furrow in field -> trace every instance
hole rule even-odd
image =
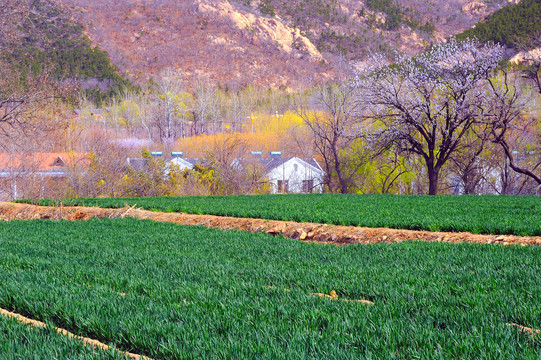
[[[127,207],[120,209],[107,209],[91,207],[52,207],[10,203],[0,203],[0,219],[7,220],[21,219],[26,220],[30,219],[83,220],[91,218],[108,218],[129,217],[164,222],[170,222],[182,225],[195,225],[226,230],[237,230],[253,232],[265,232],[272,235],[281,235],[292,239],[341,245],[356,243],[370,244],[375,243],[390,243],[414,240],[460,243],[460,242],[511,245],[541,245],[541,237],[505,235],[485,235],[462,232],[439,232],[346,226],[311,223],[304,223],[259,219],[226,217],[207,215],[156,212]]]
[[[110,346],[101,342],[97,340],[79,336],[67,330],[60,328],[55,328],[56,332],[60,334],[80,341],[87,346],[97,349],[102,350],[108,351],[112,348]],[[44,327],[48,326],[44,323],[4,309],[0,307],[0,315],[10,318],[15,318],[18,322],[23,323],[32,327]],[[116,349],[120,353],[134,360],[154,360],[148,357],[128,352],[126,352]]]

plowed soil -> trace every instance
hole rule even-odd
[[[179,213],[170,213],[156,212],[127,207],[120,209],[107,209],[91,207],[50,207],[10,203],[0,203],[0,220],[28,219],[79,220],[85,220],[91,218],[116,218],[131,217],[139,219],[147,219],[162,222],[170,222],[182,225],[196,225],[225,230],[233,229],[252,232],[263,232],[273,235],[281,234],[285,237],[307,241],[343,245],[355,243],[369,244],[374,243],[391,243],[412,240],[435,241],[457,243],[463,242],[472,243],[515,245],[541,245],[541,237],[524,237],[509,235],[482,235],[463,232],[454,233],[448,232],[437,232],[346,226],[340,226],[323,224],[244,218],[224,217],[208,215],[198,215]]]

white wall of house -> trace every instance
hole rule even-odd
[[[287,192],[292,193],[315,192],[322,192],[323,188],[323,180],[324,172],[318,167],[312,165],[297,157],[294,157],[270,170],[267,174],[268,181],[271,185],[271,193],[280,193]]]
[[[193,167],[194,165],[186,160],[180,157],[176,157],[169,162],[172,164],[178,166],[180,171],[182,171],[186,169],[193,169]]]

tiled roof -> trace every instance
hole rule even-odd
[[[149,159],[145,158],[127,158],[127,161],[129,165],[133,167],[136,171],[140,171],[144,170],[147,163]]]
[[[282,165],[287,162],[297,157],[288,157],[273,156],[262,158],[263,157],[242,158],[234,160],[234,166],[240,166],[241,168],[258,163],[262,165],[265,169],[268,172]],[[321,171],[322,169],[314,158],[297,158],[300,160]]]
[[[14,171],[21,171],[23,170],[41,172],[48,172],[61,171],[74,160],[79,160],[84,158],[86,154],[75,153],[77,154],[63,153],[42,153],[20,154],[14,154],[0,153],[0,169]]]
[[[204,158],[184,158],[182,159],[192,164],[193,165],[206,165],[208,162],[208,160]]]

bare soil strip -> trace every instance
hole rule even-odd
[[[340,300],[344,302],[356,302],[361,303],[365,305],[373,305],[375,304],[371,301],[362,299],[343,299],[345,298],[339,299],[339,298],[335,290],[331,290],[330,294],[318,293],[312,293],[309,295],[315,296],[319,296],[319,297],[328,299],[333,300]]]
[[[335,290],[331,290],[330,294],[320,293],[310,293],[311,296],[316,296],[327,299],[334,300],[339,300],[343,302],[354,302],[361,303],[365,305],[374,305],[374,302],[368,300],[360,299],[347,299],[343,298],[339,299],[339,297]],[[291,292],[291,290],[287,288],[284,288],[283,291],[287,292]],[[277,289],[277,288],[273,286],[269,286],[266,288],[271,289]]]
[[[523,332],[528,333],[534,338],[540,335],[541,335],[541,330],[531,328],[527,327],[514,323],[507,323],[506,325],[517,329]]]
[[[511,235],[482,235],[463,232],[438,232],[347,226],[341,226],[312,223],[299,223],[295,222],[245,218],[223,217],[219,216],[156,212],[127,207],[120,209],[107,209],[91,207],[50,207],[11,203],[0,203],[0,220],[28,219],[83,220],[91,218],[108,218],[131,217],[139,219],[147,219],[162,222],[170,222],[182,225],[196,225],[225,230],[235,229],[252,232],[263,232],[273,235],[280,234],[288,238],[321,243],[330,243],[338,245],[345,245],[355,243],[369,244],[376,243],[391,243],[412,240],[434,241],[456,243],[466,242],[470,243],[516,245],[541,245],[541,237],[523,237]]]
[[[59,334],[82,341],[85,345],[101,350],[109,351],[111,348],[110,346],[101,342],[97,340],[79,336],[61,328],[54,328]],[[8,311],[4,309],[0,308],[0,315],[15,319],[20,322],[31,326],[32,327],[44,327],[48,326],[45,323],[32,319],[26,317],[16,313]],[[114,349],[118,352],[134,360],[152,360],[154,359],[145,356]]]

